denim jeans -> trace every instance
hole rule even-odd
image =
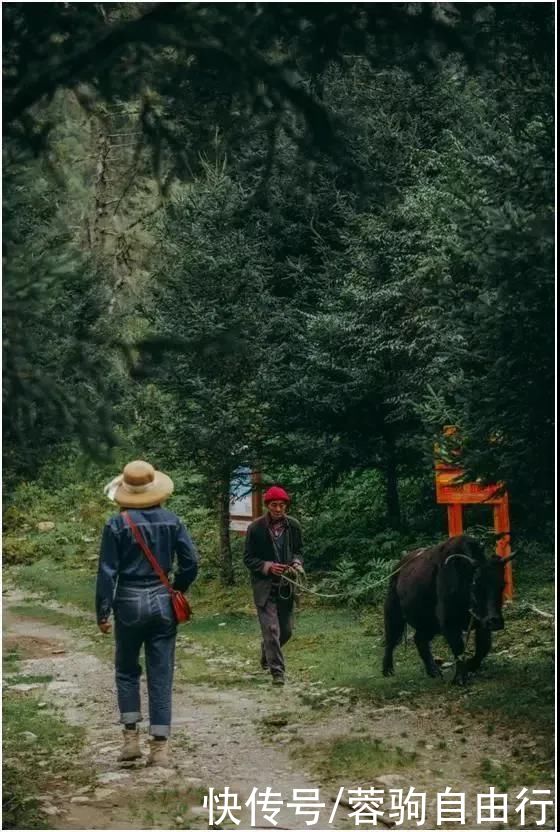
[[[145,652],[149,705],[150,734],[165,737],[170,734],[172,688],[176,634],[177,628],[168,591],[159,580],[137,583],[119,583],[114,602],[116,649],[115,662],[118,703],[121,716],[120,721],[126,725],[141,721],[140,688],[141,667],[139,663],[140,650],[144,644]]]

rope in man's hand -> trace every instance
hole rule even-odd
[[[321,593],[311,588],[306,585],[306,575],[302,567],[298,568],[288,566],[282,574],[279,591],[279,597],[286,600],[300,592],[305,592],[323,598],[336,598],[340,597],[340,593],[330,594]]]

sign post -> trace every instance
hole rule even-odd
[[[491,505],[493,509],[493,518],[494,530],[498,536],[496,550],[498,556],[505,557],[511,554],[510,539],[509,500],[507,492],[503,483],[484,485],[477,482],[460,482],[466,472],[459,466],[440,459],[436,446],[435,476],[436,482],[436,503],[447,505],[449,537],[463,534],[463,505]],[[505,564],[504,573],[505,580],[504,599],[512,600],[513,594],[512,563]],[[443,431],[448,436],[457,432],[453,426],[447,426]]]
[[[262,514],[261,476],[259,472],[252,471],[249,467],[243,466],[235,470],[230,485],[230,530],[245,534],[250,523]]]

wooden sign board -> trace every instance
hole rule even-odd
[[[436,462],[436,499],[438,504],[479,504],[483,503],[496,504],[502,500],[505,490],[503,483],[484,485],[477,482],[458,482],[465,473],[461,469],[445,465]]]
[[[230,518],[229,529],[233,531],[245,534],[250,523],[262,514],[262,497],[260,487],[260,473],[252,471],[249,467],[240,467],[235,471],[230,484]]]

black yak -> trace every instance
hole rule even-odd
[[[478,669],[491,647],[493,631],[503,629],[504,623],[501,609],[504,585],[504,566],[514,555],[504,558],[495,555],[487,559],[481,544],[472,537],[462,535],[453,537],[438,545],[410,552],[403,557],[398,572],[391,577],[384,610],[385,630],[385,650],[383,660],[383,675],[393,675],[393,651],[402,638],[406,623],[415,629],[414,641],[428,674],[433,677],[442,676],[441,670],[431,654],[430,642],[438,632],[445,637],[456,659],[456,673],[453,681],[462,685],[466,680],[467,674]],[[463,634],[469,627],[471,616],[475,639],[475,653],[469,660],[464,660],[465,643]]]

